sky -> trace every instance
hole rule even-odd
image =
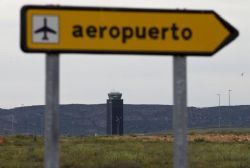
[[[221,105],[226,106],[229,104],[228,90],[231,89],[231,105],[250,105],[250,48],[249,44],[250,38],[250,22],[249,18],[250,12],[250,1],[248,0],[179,0],[125,0],[72,0],[68,1],[64,0],[0,0],[0,92],[0,108],[11,108],[23,106],[40,105],[45,104],[45,54],[31,54],[22,52],[20,48],[20,10],[23,5],[32,4],[43,5],[54,4],[58,4],[62,6],[90,6],[139,8],[184,9],[214,10],[223,18],[239,30],[240,36],[230,44],[211,57],[197,57],[191,56],[187,58],[188,98],[188,106],[205,107],[218,106],[218,98],[217,94],[221,94]],[[110,91],[118,91],[122,93],[125,104],[164,104],[169,105],[173,104],[173,60],[172,56],[115,55],[61,54],[60,59],[60,104],[94,104],[105,103]]]

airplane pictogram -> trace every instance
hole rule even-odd
[[[44,18],[44,26],[43,27],[36,30],[35,33],[36,34],[43,32],[44,34],[42,40],[49,40],[48,35],[48,33],[56,34],[57,32],[54,30],[48,27],[47,22],[47,18]]]

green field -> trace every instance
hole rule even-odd
[[[65,137],[61,138],[60,149],[60,167],[65,168],[172,168],[172,142],[157,139],[153,140],[141,138],[133,138],[137,136],[131,136],[129,139],[128,136],[123,138],[91,137],[84,138],[78,137]],[[209,142],[203,139],[199,138],[191,142],[189,142],[188,155],[189,168],[250,168],[250,141],[236,142]],[[40,136],[36,138],[28,136],[12,136],[8,137],[5,137],[5,142],[0,145],[0,168],[37,168],[43,167],[43,140]]]

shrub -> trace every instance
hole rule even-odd
[[[6,141],[7,140],[3,137],[0,137],[0,145],[4,144]]]
[[[200,138],[195,138],[194,141],[196,143],[202,143],[207,141],[203,138],[199,137]]]

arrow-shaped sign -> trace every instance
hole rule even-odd
[[[117,8],[90,8],[68,7],[28,6],[22,7],[21,28],[21,46],[24,52],[47,52],[70,53],[110,53],[133,54],[150,54],[173,55],[212,55],[235,39],[238,35],[238,31],[232,26],[213,11],[174,10],[131,9]],[[40,29],[42,33],[35,33]],[[48,32],[51,29],[53,33]]]

